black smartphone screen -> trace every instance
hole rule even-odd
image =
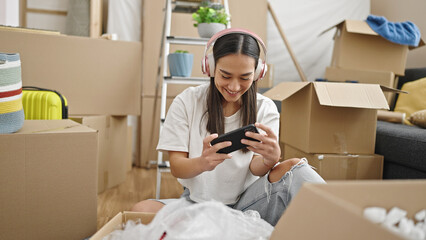
[[[217,151],[217,153],[223,153],[227,154],[234,151],[241,149],[247,146],[246,144],[242,144],[241,141],[243,138],[254,141],[258,141],[258,140],[245,136],[245,132],[249,131],[253,132],[258,133],[258,131],[254,124],[250,124],[250,125],[245,126],[229,132],[219,136],[219,137],[211,141],[211,145],[214,145],[220,142],[228,141],[232,141],[232,145],[228,147],[223,148]]]

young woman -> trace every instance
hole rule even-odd
[[[220,32],[211,38],[207,45],[202,65],[203,72],[210,76],[210,83],[187,89],[175,98],[168,112],[157,148],[157,150],[169,152],[171,172],[185,188],[182,197],[194,203],[212,200],[220,201],[232,208],[244,211],[249,210],[257,210],[263,219],[275,226],[290,201],[304,182],[325,182],[307,163],[306,160],[294,158],[279,162],[281,151],[278,143],[279,121],[279,114],[273,101],[257,93],[256,81],[263,77],[266,71],[266,62],[259,58],[262,47],[264,56],[266,56],[266,47],[257,35],[246,30],[230,28]],[[222,142],[212,146],[210,142],[222,134],[252,123],[257,127],[260,133],[245,132],[247,136],[260,141],[240,140],[249,147],[227,154],[216,153],[219,149],[230,146],[232,142]],[[137,203],[131,211],[157,212],[171,199],[147,200]],[[207,55],[207,51],[213,44],[213,54]]]

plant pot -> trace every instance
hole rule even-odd
[[[225,25],[221,23],[199,23],[198,26],[198,33],[201,38],[210,38],[216,33],[225,29],[226,29],[226,25]]]
[[[185,53],[171,53],[168,55],[168,59],[169,71],[171,76],[190,77],[191,75],[193,63],[193,54]]]

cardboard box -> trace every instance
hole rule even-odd
[[[0,227],[0,239],[83,239],[91,235],[96,231],[97,223],[97,159],[98,155],[97,131],[70,120],[26,120],[21,130],[13,134],[0,134],[0,210],[1,214]]]
[[[379,85],[373,84],[345,83],[319,82],[283,82],[270,90],[263,94],[274,100],[281,101],[280,140],[305,152],[310,153],[337,153],[370,154],[374,154],[376,131],[377,109],[389,109],[387,102]]]
[[[378,225],[371,222],[363,217],[363,208],[374,206],[384,207],[388,210],[395,206],[407,210],[409,218],[413,218],[414,214],[425,207],[426,197],[425,189],[426,181],[422,180],[400,181],[367,181],[333,181],[326,184],[304,184],[280,219],[271,235],[271,240],[292,239],[322,239],[339,240],[343,238],[351,240],[360,239],[379,239],[402,240],[403,238]],[[144,224],[150,223],[155,214],[147,213],[123,212],[119,213],[98,231],[90,240],[100,240],[116,229],[121,229],[128,219],[139,220]],[[305,230],[309,225],[309,231]]]
[[[140,110],[142,51],[140,42],[113,41],[83,37],[0,30],[0,52],[20,52],[22,67],[22,77],[23,85],[35,86],[57,90],[67,98],[69,107],[69,113],[75,115],[97,114],[104,115],[140,115]]]
[[[130,156],[128,145],[128,137],[127,116],[110,116],[103,115],[99,116],[71,116],[70,119],[93,129],[97,130],[99,135],[98,150],[99,159],[98,164],[98,194],[109,188],[117,186],[119,184],[124,182],[126,178],[128,159]]]
[[[382,86],[393,88],[397,88],[398,77],[393,72],[373,71],[360,70],[344,68],[332,67],[327,67],[326,70],[325,77],[327,80],[344,82],[349,81],[356,81],[360,83],[378,84]],[[389,105],[391,104],[396,94],[392,92],[384,92],[385,96]]]
[[[144,167],[148,166],[149,162],[158,159],[157,155],[158,153],[156,149],[158,142],[159,138],[160,116],[160,106],[161,98],[158,97],[156,102],[154,101],[155,97],[143,97],[142,100],[141,129],[141,149],[140,153],[141,158],[139,164],[139,165]],[[167,98],[166,110],[168,109],[174,98],[172,97]],[[163,153],[163,160],[168,160],[168,155]]]
[[[286,144],[284,148],[284,159],[305,157],[311,166],[326,180],[342,180],[365,179],[382,179],[383,173],[383,163],[384,159],[382,155],[373,154],[369,155],[341,154],[322,154],[306,153],[291,146]]]
[[[403,238],[378,225],[371,222],[363,217],[363,210],[367,207],[377,206],[386,208],[388,211],[393,207],[398,207],[407,211],[407,218],[413,219],[415,213],[425,208],[426,198],[426,180],[405,180],[401,181],[383,180],[367,180],[363,181],[332,181],[325,184],[313,184],[305,183],[290,204],[277,224],[270,240],[285,239],[324,239],[335,240],[346,239],[350,240],[361,239],[373,239],[402,240]]]
[[[332,58],[331,66],[364,70],[373,70],[389,72],[393,72],[397,75],[404,75],[407,56],[409,49],[408,45],[402,45],[391,42],[382,37],[372,30],[365,21],[357,20],[346,20],[336,25],[337,29]],[[425,45],[422,39],[419,46],[419,47]],[[410,47],[410,49],[414,49],[414,47]]]

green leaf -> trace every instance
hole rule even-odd
[[[226,25],[228,22],[228,15],[227,15],[223,6],[221,7],[213,6],[216,8],[211,8],[207,6],[201,6],[196,12],[192,14],[192,17],[195,22],[193,27],[197,27],[199,23],[221,23]],[[214,10],[217,9],[219,10]]]

